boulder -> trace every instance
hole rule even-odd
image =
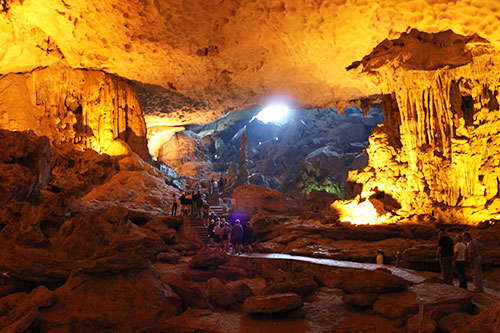
[[[3,316],[7,315],[17,304],[27,296],[27,292],[17,292],[0,298],[0,317]]]
[[[426,314],[421,320],[419,315],[411,315],[408,319],[406,325],[406,331],[409,333],[432,333],[436,331],[437,325],[436,321],[432,319],[430,315]]]
[[[162,220],[158,218],[153,218],[144,225],[144,228],[151,230],[157,234],[163,239],[165,243],[169,244],[176,243],[177,241],[177,234],[175,229],[172,229],[167,226],[169,225],[164,224]]]
[[[160,171],[145,162],[143,170],[137,171],[125,170],[121,170],[107,181],[101,185],[95,187],[88,193],[71,204],[70,208],[73,213],[87,213],[90,211],[103,211],[119,202],[121,206],[127,208],[130,212],[128,217],[134,220],[134,213],[141,220],[146,221],[156,216],[163,216],[165,207],[169,210],[172,203],[172,195],[177,190],[173,187],[166,184],[163,175]]]
[[[465,326],[473,317],[473,316],[467,313],[461,312],[456,312],[443,317],[439,320],[439,328],[441,331],[452,332]]]
[[[217,306],[224,308],[229,308],[231,304],[235,303],[235,298],[231,290],[222,284],[220,280],[216,278],[210,278],[206,283],[205,288],[205,292],[207,296],[211,303]]]
[[[290,279],[285,280],[287,281],[282,281],[269,283],[266,287],[264,291],[265,294],[269,294],[286,293],[290,292],[298,294],[303,296],[310,293],[315,290],[318,286],[312,277],[308,278],[303,276],[302,278]]]
[[[199,284],[179,277],[169,276],[167,280],[168,283],[174,292],[189,306],[200,308],[213,309],[208,299],[203,292]]]
[[[0,327],[3,327],[2,332],[23,332],[31,326],[34,321],[38,319],[42,308],[48,308],[53,306],[59,300],[55,293],[43,286],[39,286],[32,291],[29,295],[23,296],[9,312],[6,316],[0,318]]]
[[[379,295],[375,293],[371,293],[373,294],[344,294],[343,297],[344,302],[352,306],[359,307],[370,307],[375,303],[378,298]]]
[[[226,254],[219,251],[210,249],[208,248],[204,248],[196,253],[196,255],[190,259],[189,263],[189,267],[195,269],[202,269],[211,268],[213,269],[228,262],[229,258]]]
[[[157,156],[159,160],[172,167],[177,172],[182,175],[195,177],[200,175],[200,173],[206,171],[211,168],[208,155],[208,149],[204,142],[196,133],[187,130],[185,131],[177,132],[168,139],[159,149]]]
[[[303,306],[303,302],[300,296],[294,293],[285,293],[283,294],[278,294],[259,296],[255,296],[247,298],[243,304],[243,310],[248,313],[255,314],[269,314],[289,312],[290,311],[295,310]]]
[[[231,281],[226,284],[226,286],[232,293],[234,296],[236,302],[242,303],[249,297],[254,296],[254,292],[253,291],[247,282],[240,280],[236,280],[238,281]]]
[[[404,290],[407,286],[407,281],[393,274],[389,270],[382,268],[371,271],[367,270],[348,269],[350,270],[340,269],[332,270],[327,273],[324,278],[324,284],[329,287],[341,289],[348,293],[355,294],[384,293]]]
[[[157,255],[157,259],[158,261],[167,263],[176,264],[178,263],[180,259],[180,255],[176,252],[162,252]]]
[[[468,311],[472,308],[471,299],[472,295],[468,292],[462,289],[445,284],[427,283],[421,283],[410,287],[405,291],[398,293],[392,293],[380,295],[373,307],[376,312],[383,316],[390,318],[404,318],[410,314],[416,314],[419,310],[419,306],[423,306],[424,313],[430,315],[429,319],[437,323],[443,317],[454,312],[461,312]]]
[[[406,318],[408,315],[418,313],[419,306],[419,302],[417,296],[411,291],[406,290],[398,293],[392,293],[379,295],[378,300],[373,304],[373,308],[375,312],[385,317],[393,319],[402,318]]]
[[[287,212],[287,207],[285,197],[278,191],[254,185],[244,185],[234,189],[233,196],[236,200],[237,204],[237,210],[247,214],[253,214],[259,211],[265,211],[270,213],[281,214]]]
[[[500,304],[498,303],[485,310],[479,314],[471,318],[468,322],[461,326],[454,329],[452,333],[487,332],[500,332]]]
[[[38,322],[38,330],[48,332],[53,330],[68,331],[104,331],[108,330],[121,331],[137,331],[157,328],[165,319],[179,314],[183,309],[182,302],[169,286],[162,283],[158,274],[155,270],[149,268],[137,272],[125,274],[112,274],[100,275],[76,274],[71,276],[66,283],[54,292],[59,301],[55,306],[41,310]]]

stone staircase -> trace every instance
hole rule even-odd
[[[208,234],[208,230],[207,226],[204,225],[203,220],[197,217],[193,216],[189,217],[191,227],[196,231],[198,237],[202,243],[208,246],[210,245],[210,240]]]
[[[210,207],[210,211],[214,212],[219,216],[220,216],[224,213],[223,208],[220,204],[220,198],[219,193],[213,193],[207,195],[207,202]]]

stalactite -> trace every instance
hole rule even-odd
[[[500,66],[495,65],[500,58],[500,54],[493,48],[483,43],[474,43],[462,51],[470,56],[470,62],[456,66],[446,65],[446,60],[440,68],[407,69],[401,63],[403,58],[397,56],[393,58],[388,57],[381,67],[367,66],[380,84],[384,94],[384,115],[387,121],[385,125],[376,129],[370,138],[370,146],[367,150],[369,157],[369,167],[363,171],[351,173],[349,180],[363,185],[361,199],[368,198],[381,191],[390,195],[401,203],[402,208],[395,213],[406,217],[416,214],[432,214],[438,218],[450,222],[475,223],[500,218],[500,200],[498,182],[500,178],[500,169],[497,155],[500,151],[500,119],[499,100]],[[382,63],[368,56],[364,61]],[[419,51],[410,44],[408,53]]]
[[[129,154],[131,149],[147,161],[150,157],[147,149],[146,128],[140,105],[134,88],[125,80],[101,71],[83,70],[76,70],[62,66],[38,69],[26,74],[12,74],[4,76],[0,79],[0,129],[23,130],[32,129],[39,135],[46,135],[52,142],[59,143],[69,142],[113,155]]]

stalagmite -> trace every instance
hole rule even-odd
[[[498,218],[500,214],[500,201],[497,197],[500,172],[498,157],[500,118],[498,94],[500,87],[500,68],[497,64],[500,54],[484,40],[476,36],[468,37],[457,35],[450,31],[434,34],[423,33],[413,30],[396,40],[386,40],[361,62],[353,64],[352,68],[362,64],[363,71],[373,76],[380,85],[384,95],[384,115],[387,121],[372,133],[368,150],[369,166],[361,172],[353,171],[348,179],[352,182],[362,184],[361,199],[367,199],[380,193],[394,198],[401,204],[401,208],[393,213],[406,217],[416,214],[430,214],[445,221],[475,224],[479,222]]]

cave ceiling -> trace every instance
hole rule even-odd
[[[263,104],[268,97],[277,94],[287,96],[292,104],[299,107],[329,107],[380,93],[380,89],[367,77],[345,69],[354,62],[361,59],[387,38],[395,38],[410,28],[432,33],[452,29],[456,34],[467,35],[477,34],[495,45],[500,39],[500,2],[479,0],[463,1],[423,0],[357,0],[316,1],[312,0],[269,1],[263,0],[167,0],[0,0],[0,74],[31,71],[35,68],[61,62],[74,68],[100,69],[129,79],[159,86],[204,103],[212,118],[233,109],[238,109],[255,104]]]

